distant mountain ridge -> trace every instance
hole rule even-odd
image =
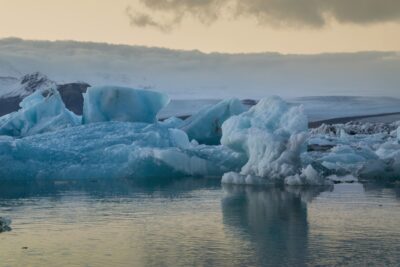
[[[59,84],[75,81],[85,81],[93,86],[114,85],[143,89],[148,88],[168,94],[172,99],[224,99],[232,97],[255,99],[276,95],[286,98],[309,96],[338,95],[349,96],[353,95],[378,97],[382,96],[400,97],[399,85],[400,53],[395,51],[391,52],[380,52],[376,51],[364,52],[305,55],[287,55],[275,53],[240,54],[204,53],[197,51],[185,51],[146,47],[70,41],[32,41],[13,38],[0,39],[0,76],[20,77],[24,74],[39,71],[46,74]]]

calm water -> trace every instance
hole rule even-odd
[[[164,184],[134,184],[128,181],[92,181],[80,182],[74,181],[0,182],[0,216],[10,216],[13,221],[13,231],[0,234],[0,266],[310,266],[342,265],[353,266],[400,266],[400,187],[369,184],[340,184],[330,188],[300,188],[221,186],[218,180],[191,180],[168,181]]]

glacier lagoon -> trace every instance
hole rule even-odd
[[[400,259],[400,231],[400,186],[371,183],[336,184],[330,187],[297,187],[221,185],[219,179],[174,178],[168,180],[146,181],[136,183],[129,179],[73,180],[0,180],[0,214],[12,217],[12,231],[0,233],[0,266],[206,266],[397,266]]]
[[[155,93],[149,109],[145,106],[131,107],[138,112],[124,113],[129,106],[129,98],[146,99],[148,92],[118,87],[101,87],[90,97],[82,118],[67,110],[57,92],[49,88],[35,93],[24,100],[19,111],[0,118],[0,217],[11,218],[11,230],[0,233],[0,258],[5,265],[62,266],[163,266],[266,266],[289,265],[303,266],[326,265],[380,265],[395,266],[399,261],[399,234],[400,210],[398,172],[400,164],[399,123],[354,123],[325,125],[309,130],[303,107],[287,103],[278,97],[266,98],[250,109],[242,107],[238,100],[221,101],[199,111],[186,121],[178,118],[156,121],[156,114],[169,101],[165,95]]]

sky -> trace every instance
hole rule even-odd
[[[34,40],[72,40],[171,48],[171,49],[198,50],[205,52],[246,53],[271,51],[286,54],[316,54],[328,52],[383,51],[400,51],[400,0],[239,0],[73,0],[0,0],[0,38],[13,37]]]

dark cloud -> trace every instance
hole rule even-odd
[[[174,26],[179,25],[184,17],[192,17],[206,24],[211,24],[217,20],[222,16],[226,16],[231,18],[244,17],[255,18],[262,25],[275,25],[291,27],[309,27],[318,28],[328,24],[331,20],[335,20],[340,23],[368,24],[381,22],[400,21],[400,0],[139,0],[147,13],[132,13],[129,9],[127,12],[132,25],[141,27],[148,26],[157,28],[163,30],[163,28],[172,29]],[[155,12],[168,16],[168,20],[156,19],[149,15]]]

